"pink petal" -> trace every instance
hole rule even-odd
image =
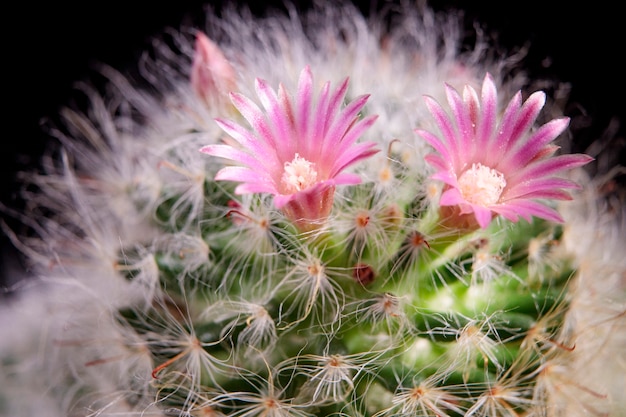
[[[299,78],[296,105],[296,126],[297,134],[302,138],[309,138],[311,108],[312,104],[312,75],[309,67],[307,65],[301,73]],[[310,146],[313,141],[309,140],[305,140],[301,144],[303,154],[309,155],[311,152]]]
[[[572,200],[573,197],[567,192],[562,190],[556,189],[548,189],[544,190],[535,190],[519,196],[514,198],[537,199],[563,200]]]
[[[215,176],[215,180],[227,180],[248,183],[262,183],[271,184],[275,190],[275,186],[273,180],[269,177],[249,168],[240,166],[228,166],[219,170]]]
[[[235,194],[239,195],[246,194],[263,193],[274,194],[278,192],[275,187],[269,184],[261,183],[240,183],[234,190]]]
[[[374,142],[364,142],[354,146],[347,152],[346,152],[333,162],[332,170],[329,173],[329,178],[333,178],[340,172],[349,166],[361,160],[369,157],[379,152],[379,149],[371,149],[377,144]]]
[[[206,153],[206,154],[231,160],[241,163],[256,171],[264,171],[275,172],[276,167],[267,167],[264,163],[269,162],[264,158],[260,158],[258,156],[253,156],[247,153],[227,145],[209,145],[200,149],[200,152]]]
[[[444,143],[449,150],[448,155],[452,158],[450,162],[454,165],[455,170],[460,168],[460,165],[458,157],[461,155],[466,155],[469,150],[468,143],[465,141],[459,145],[453,125],[442,107],[431,97],[425,96],[425,102],[429,110],[433,116],[438,127],[442,135],[442,139],[439,139],[440,142]]]
[[[356,174],[346,173],[341,173],[333,177],[333,183],[337,185],[352,185],[359,184],[363,181],[362,180],[360,176]]]
[[[488,146],[489,151],[484,157],[485,165],[490,166],[496,166],[498,161],[500,161],[508,148],[508,143],[513,131],[521,105],[521,92],[518,91],[508,104],[498,127],[498,134],[492,138],[492,142]]]
[[[514,172],[507,177],[507,181],[512,184],[531,179],[537,179],[553,175],[559,172],[568,170],[585,165],[593,160],[593,158],[584,154],[567,154],[565,155],[561,155],[547,159],[537,161],[532,163],[518,171]]]
[[[540,160],[545,159],[555,154],[560,148],[559,146],[552,144],[548,144],[542,148],[529,162],[530,163]]]
[[[280,104],[276,94],[265,80],[257,79],[255,85],[257,94],[263,106],[266,110],[267,115],[268,127],[270,128],[277,147],[275,152],[279,155],[279,159],[288,161],[291,160],[297,151],[296,146],[296,136],[291,128],[292,126],[284,110]]]
[[[447,84],[445,86],[447,99],[451,108],[457,126],[458,134],[460,134],[461,138],[471,138],[474,134],[473,122],[470,115],[470,110],[466,105],[466,104],[456,90]]]
[[[519,214],[515,211],[508,207],[503,206],[501,205],[497,205],[499,206],[492,207],[492,210],[499,215],[503,216],[503,217],[512,222],[516,222],[519,221]]]
[[[478,151],[479,153],[480,151],[477,144],[476,134],[476,130],[481,118],[481,106],[480,101],[476,92],[471,86],[465,85],[463,92],[463,100],[468,112],[471,126],[467,134],[461,136],[458,150],[464,154],[459,155],[459,160],[474,160]],[[462,165],[458,165],[455,169],[462,169]]]
[[[330,83],[326,82],[323,87],[317,102],[313,118],[313,130],[310,138],[312,139],[310,143],[310,151],[309,155],[321,155],[321,148],[323,145],[323,140],[318,140],[323,138],[326,132],[326,113],[325,113],[329,98]]]
[[[435,180],[441,181],[453,187],[458,187],[458,183],[456,175],[448,170],[443,170],[437,172],[430,177]]]
[[[325,114],[325,133],[329,130],[332,123],[335,117],[339,112],[339,108],[343,102],[346,92],[347,92],[349,79],[347,77],[336,89],[332,95],[328,103],[328,107],[324,110]],[[345,108],[343,111],[346,112]]]
[[[273,198],[273,202],[274,206],[278,209],[280,209],[295,198],[295,194],[290,194],[286,195],[282,194],[275,194]]]
[[[463,197],[460,193],[458,189],[454,188],[449,189],[444,191],[440,197],[439,204],[443,206],[451,206],[458,205],[467,204]]]
[[[551,221],[562,223],[563,219],[556,210],[550,208],[543,204],[532,200],[522,199],[508,201],[504,204],[503,204],[492,207],[494,211],[501,214],[507,211],[512,214],[512,212],[522,217],[528,221],[530,221],[532,216],[539,217]]]
[[[557,199],[569,199],[569,194],[559,190],[563,188],[570,189],[575,189],[580,188],[575,182],[560,178],[544,178],[538,179],[533,179],[506,189],[501,198],[502,201],[519,198],[521,197],[528,198],[548,197],[549,195],[542,193],[556,192],[552,198],[556,198],[558,194],[566,197]]]
[[[487,73],[484,79],[481,95],[482,103],[481,116],[478,122],[476,133],[476,150],[479,152],[487,152],[491,151],[487,147],[490,142],[494,132],[496,123],[497,103],[497,90],[491,75]]]
[[[426,155],[424,158],[427,163],[433,167],[437,171],[445,171],[449,169],[450,167],[447,161],[446,161],[438,154],[433,153]]]
[[[427,131],[419,129],[413,131],[420,136],[439,153],[446,162],[452,167],[456,166],[455,165],[446,141],[442,140],[438,137],[431,133]]]
[[[546,96],[544,92],[538,91],[530,96],[523,104],[510,136],[506,141],[506,149],[515,146],[516,142],[529,130],[534,123],[545,103]]]
[[[334,148],[330,148],[326,153],[319,156],[323,163],[321,164],[326,167],[329,163],[333,170],[336,166],[341,165],[335,161],[342,157],[345,153],[352,152],[352,148],[357,139],[368,129],[374,124],[378,117],[376,114],[365,118],[356,123],[345,135],[343,139]]]
[[[335,121],[329,128],[324,141],[324,150],[333,149],[339,142],[343,142],[345,134],[354,124],[357,119],[358,114],[365,105],[370,95],[363,95],[350,102],[339,114]]]
[[[292,100],[289,93],[282,84],[279,84],[278,93],[278,100],[281,110],[284,114],[287,120],[291,134],[295,137],[300,137],[298,134],[298,130],[296,127],[296,123],[294,111],[294,108],[292,104]]]
[[[489,225],[491,221],[493,216],[493,211],[488,208],[483,207],[475,205],[471,205],[475,217],[480,227],[484,229]]]
[[[566,129],[569,123],[569,118],[554,119],[540,127],[522,146],[512,150],[511,155],[505,158],[501,163],[509,170],[516,170],[524,166],[536,156],[546,144],[552,141]]]
[[[253,134],[241,126],[229,120],[221,119],[214,119],[218,126],[234,139],[244,148],[250,151],[251,155],[252,154],[267,160],[267,166],[273,166],[282,165],[282,162],[278,160],[278,158],[275,152],[275,148],[266,142],[253,135]]]
[[[267,122],[264,114],[258,106],[252,101],[246,97],[237,93],[231,93],[230,96],[233,104],[258,135],[257,137],[264,142],[267,148],[277,150],[279,145],[275,139],[271,128]],[[236,124],[231,122],[232,126]]]

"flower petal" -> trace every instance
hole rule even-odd
[[[218,144],[214,145],[209,145],[200,149],[200,152],[210,155],[235,161],[246,165],[250,168],[259,171],[270,171],[266,165],[267,159],[262,158],[258,158],[258,156],[253,156],[247,153],[227,145],[221,145]]]
[[[553,175],[559,172],[568,170],[582,166],[592,161],[593,158],[584,154],[568,154],[556,156],[548,159],[539,160],[532,163],[507,177],[507,181],[512,184],[533,178],[536,179]]]
[[[368,129],[372,126],[377,119],[377,115],[373,115],[359,121],[348,131],[341,142],[334,148],[329,149],[326,154],[321,155],[321,166],[327,168],[332,172],[337,172],[339,166],[347,167],[344,162],[338,162],[345,154],[356,152],[354,149],[359,145],[353,145],[359,137]],[[375,145],[374,141],[369,143]],[[331,164],[333,166],[327,166]]]
[[[510,135],[506,140],[506,150],[514,146],[519,139],[527,132],[535,122],[541,110],[545,104],[546,96],[542,91],[537,91],[530,96],[524,103],[519,112],[517,119],[513,125],[512,131]]]
[[[447,161],[451,168],[454,166],[452,159],[451,151],[448,147],[446,141],[442,140],[438,137],[428,131],[417,129],[414,132],[420,136],[440,154],[441,154],[442,158]]]
[[[312,83],[313,85],[312,75],[309,67],[307,66],[301,73],[298,83],[298,87],[296,101],[296,128],[298,137],[308,138],[310,133],[311,114],[312,102]],[[308,156],[311,152],[310,146],[313,141],[308,140],[301,144],[301,152]]]
[[[437,171],[445,171],[450,168],[444,158],[442,158],[439,154],[431,153],[432,154],[427,154],[424,158],[427,163],[433,167]]]
[[[359,175],[350,173],[341,173],[334,177],[334,181],[333,179],[334,184],[339,185],[352,185],[359,184],[363,181]]]
[[[506,169],[516,170],[524,166],[533,159],[548,143],[552,141],[566,129],[569,123],[569,118],[562,118],[550,121],[542,126],[521,146],[517,147],[511,151],[509,156],[505,156],[502,162],[503,165],[509,167]]]
[[[437,172],[431,176],[432,179],[441,181],[453,187],[458,187],[458,183],[456,175],[452,172],[446,170],[442,170]]]
[[[474,135],[474,130],[473,121],[470,115],[470,105],[468,107],[457,91],[449,85],[445,85],[447,99],[453,114],[458,132],[461,138],[472,138]]]
[[[371,95],[365,95],[358,97],[353,101],[349,103],[337,117],[332,126],[330,126],[326,136],[329,139],[324,142],[324,151],[337,145],[338,143],[343,142],[345,136],[347,132],[354,125],[359,113],[365,105]]]
[[[339,172],[345,169],[349,166],[352,165],[360,160],[367,158],[379,152],[379,149],[372,149],[376,146],[376,142],[363,142],[352,147],[349,152],[346,152],[333,162],[334,164],[329,174],[331,178],[339,174]]]
[[[274,189],[276,188],[272,179],[246,167],[236,166],[228,166],[221,169],[216,173],[215,180],[226,180],[251,183],[260,183],[271,184]]]
[[[274,148],[264,141],[259,139],[259,138],[243,127],[229,120],[221,119],[214,119],[218,126],[239,143],[245,149],[249,150],[250,154],[255,155],[255,157],[263,159],[267,161],[268,166],[281,166],[277,155]]]
[[[271,135],[276,145],[276,152],[281,160],[288,160],[292,158],[298,150],[297,149],[296,136],[293,131],[292,126],[286,113],[280,104],[277,95],[265,80],[257,79],[255,83],[255,87],[257,95],[266,111],[268,121],[267,126],[271,131]]]
[[[264,114],[258,106],[252,101],[246,97],[237,93],[231,93],[230,97],[233,104],[250,125],[257,134],[256,137],[264,142],[267,148],[272,149],[276,149],[278,145],[270,126],[267,122]],[[233,121],[231,124],[235,124]]]
[[[557,211],[539,202],[525,199],[516,199],[497,206],[492,207],[493,211],[500,214],[507,212],[511,215],[514,214],[518,215],[530,222],[532,216],[539,217],[551,221],[562,223],[563,219]]]
[[[337,87],[331,96],[326,109],[321,109],[325,116],[325,134],[328,130],[337,116],[341,113],[339,110],[342,103],[347,92],[349,79],[345,78],[343,82]],[[344,108],[343,113],[346,109]]]
[[[276,188],[268,184],[258,183],[240,183],[235,189],[235,194],[241,195],[242,194],[265,193],[274,193]]]
[[[479,118],[476,130],[476,139],[475,144],[477,152],[484,152],[488,150],[487,147],[491,140],[496,124],[497,102],[497,91],[493,79],[490,74],[486,73],[482,87],[481,96],[482,103],[481,110],[481,117]]]
[[[475,205],[471,205],[475,217],[480,227],[484,229],[489,225],[493,216],[492,209]]]
[[[492,141],[488,146],[489,152],[484,155],[484,163],[489,166],[496,166],[497,162],[500,161],[508,148],[508,143],[511,137],[521,106],[521,101],[522,99],[521,92],[518,91],[510,101],[505,110],[497,129],[498,134],[492,137]]]
[[[439,204],[443,206],[450,206],[466,204],[465,200],[457,188],[451,188],[444,191],[440,197]]]
[[[460,153],[468,151],[468,143],[464,141],[463,144],[459,144],[453,125],[448,116],[440,105],[431,97],[425,95],[424,100],[429,110],[433,116],[442,136],[441,143],[444,143],[449,150],[449,155],[451,158],[451,163],[454,165],[455,169],[460,166],[458,157]]]
[[[560,190],[563,189],[574,189],[581,188],[574,182],[566,179],[550,177],[548,178],[534,179],[507,189],[503,194],[500,201],[505,201],[522,197],[527,198],[545,198],[549,197],[555,199],[570,199],[569,193]]]

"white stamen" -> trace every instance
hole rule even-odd
[[[317,182],[317,172],[315,168],[315,164],[303,158],[297,153],[296,153],[293,161],[284,163],[284,172],[281,180],[286,193],[294,193],[305,189]]]
[[[470,203],[486,207],[497,203],[503,190],[506,186],[506,181],[503,174],[493,169],[478,163],[474,163],[471,168],[464,172],[458,180],[459,188],[461,193],[465,199]]]

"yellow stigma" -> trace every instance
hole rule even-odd
[[[305,189],[316,183],[317,179],[317,171],[315,168],[315,164],[303,158],[297,153],[296,153],[293,161],[284,163],[284,171],[281,179],[286,193],[294,193]]]
[[[498,203],[500,197],[503,190],[506,186],[506,181],[503,174],[494,169],[490,168],[479,163],[474,163],[471,168],[464,172],[458,180],[459,188],[465,200],[472,204],[479,205],[485,207]]]

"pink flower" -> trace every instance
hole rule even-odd
[[[222,96],[224,96],[235,87],[235,72],[231,65],[217,45],[213,42],[202,32],[198,32],[196,36],[195,46],[193,60],[190,73],[190,82],[193,90],[204,102],[219,104]]]
[[[199,151],[212,155],[232,160],[243,166],[225,166],[216,175],[215,180],[228,180],[240,182],[234,191],[239,194],[250,193],[271,193],[274,197],[274,205],[281,210],[302,229],[315,229],[314,224],[327,217],[331,209],[336,185],[360,183],[360,177],[354,174],[342,172],[349,166],[376,153],[374,141],[356,144],[356,140],[375,122],[376,116],[360,118],[359,114],[368,99],[367,95],[358,97],[341,109],[348,86],[348,78],[331,92],[330,83],[324,84],[319,95],[314,98],[312,73],[307,66],[300,74],[295,101],[280,84],[276,93],[264,80],[256,79],[256,92],[262,104],[264,111],[249,99],[237,93],[230,93],[232,103],[252,127],[251,131],[229,120],[217,119],[219,126],[242,146],[238,147],[220,144],[205,146]]]
[[[484,79],[480,100],[474,88],[466,86],[462,96],[454,89],[446,84],[447,99],[451,109],[450,116],[432,97],[425,97],[426,103],[441,133],[441,138],[424,130],[416,130],[437,152],[426,156],[426,160],[436,171],[432,178],[442,181],[445,185],[440,201],[441,206],[452,206],[460,216],[472,214],[480,227],[486,228],[494,216],[498,214],[514,222],[520,217],[529,220],[534,216],[553,221],[563,222],[558,212],[539,200],[543,199],[564,200],[572,199],[566,189],[579,188],[574,182],[555,176],[560,172],[584,165],[593,159],[589,156],[581,154],[553,156],[558,147],[550,143],[566,129],[569,122],[568,118],[555,119],[533,130],[533,125],[545,102],[545,93],[536,91],[522,104],[521,91],[514,96],[498,121],[497,91],[491,75],[487,74]]]

